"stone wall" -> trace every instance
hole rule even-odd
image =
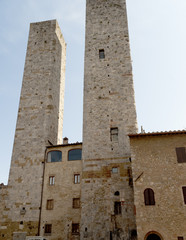
[[[132,70],[130,54],[126,6],[125,0],[86,0],[86,29],[85,52],[84,93],[83,134],[83,168],[81,198],[82,196],[81,233],[81,239],[107,239],[111,238],[116,239],[128,239],[130,235],[131,230],[135,228],[135,221],[133,211],[133,188],[129,186],[130,150],[128,134],[137,131],[136,115],[133,84]],[[116,201],[120,201],[121,194],[128,205],[122,206],[122,213],[118,217],[114,213],[114,193],[119,191],[120,195]],[[112,167],[118,168],[118,173],[112,174]]]
[[[177,237],[182,237],[186,240],[186,229],[185,225],[186,215],[186,206],[183,199],[182,186],[186,186],[186,163],[178,163],[175,149],[179,147],[186,147],[186,132],[183,134],[175,133],[171,135],[165,134],[152,136],[152,135],[137,136],[130,139],[132,156],[132,166],[134,185],[134,194],[136,209],[136,216],[138,236],[138,240],[146,240],[148,233],[153,232],[160,236],[162,240],[174,240],[179,238]],[[145,205],[144,200],[144,190],[148,188],[152,189],[154,191],[155,201],[155,205]]]
[[[54,144],[60,143],[62,139],[63,109],[65,67],[66,49],[66,45],[56,20],[30,24],[30,30],[23,79],[19,108],[15,136],[8,184],[9,196],[5,204],[8,210],[6,216],[2,220],[2,224],[6,223],[8,229],[9,235],[6,239],[12,239],[12,232],[27,232],[27,235],[34,235],[38,234],[38,225],[41,201],[43,170],[43,166],[45,147],[50,142]]]
[[[43,191],[42,207],[41,224],[40,235],[45,236],[49,240],[71,240],[79,239],[79,234],[72,235],[72,223],[80,224],[81,208],[81,189],[82,167],[82,161],[80,160],[68,161],[68,151],[74,149],[81,149],[83,144],[67,144],[67,145],[52,147],[47,148],[47,153],[51,151],[62,151],[62,162],[45,162],[45,169]],[[52,224],[52,231],[50,235],[45,234],[45,224]],[[73,208],[73,198],[80,198],[80,207],[76,208]],[[51,199],[53,200],[53,209],[47,211],[47,200]],[[74,174],[80,174],[80,183],[76,184],[74,182]],[[49,185],[49,177],[54,175],[55,179],[54,185]]]

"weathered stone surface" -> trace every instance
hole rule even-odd
[[[185,224],[186,218],[186,213],[182,190],[182,186],[186,186],[186,163],[178,163],[175,148],[180,147],[186,147],[186,131],[185,134],[161,135],[137,137],[131,137],[130,140],[132,156],[132,168],[134,184],[134,196],[136,208],[136,218],[138,234],[138,240],[144,240],[149,232],[154,232],[161,236],[165,240],[167,239],[172,240],[178,239],[178,236],[186,237],[186,228]],[[144,203],[144,189],[150,188],[154,191],[155,197],[155,205],[146,206]]]
[[[106,1],[98,0],[87,0],[86,5],[86,30],[85,53],[84,94],[83,139],[83,165],[81,197],[82,201],[81,224],[81,233],[85,233],[86,228],[86,239],[110,239],[111,231],[113,239],[128,239],[131,230],[135,228],[135,222],[133,208],[133,190],[129,183],[129,176],[127,170],[130,166],[130,150],[128,134],[137,131],[136,115],[133,84],[131,60],[130,55],[128,30],[125,0],[110,0]],[[118,216],[114,214],[114,201],[121,201],[121,198],[125,200],[125,204],[122,208],[122,214]],[[111,141],[111,129],[118,128],[118,141]],[[104,50],[105,58],[100,59],[98,53]],[[118,167],[118,174],[112,173],[112,167]],[[120,191],[120,196],[113,196],[116,191]],[[81,239],[84,239],[83,234],[81,234]]]
[[[45,146],[49,144],[48,140],[54,144],[58,144],[62,142],[63,109],[65,66],[66,52],[66,45],[56,20],[30,24],[30,30],[23,79],[19,108],[15,136],[8,185],[8,200],[5,200],[6,214],[0,215],[0,222],[8,228],[7,232],[11,234],[6,238],[11,240],[12,232],[26,231],[28,235],[36,235],[38,232],[38,226],[40,209],[43,172],[43,166]],[[20,228],[20,222],[23,222],[22,226]]]

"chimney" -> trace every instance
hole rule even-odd
[[[66,144],[68,144],[68,138],[66,137],[63,138],[63,142],[64,146]]]

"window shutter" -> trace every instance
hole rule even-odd
[[[154,193],[152,189],[148,189],[149,191],[150,206],[151,205],[155,205],[155,202]]]
[[[184,200],[185,205],[186,203],[186,187],[184,187],[186,186],[182,187],[183,194]]]
[[[181,163],[186,162],[186,151],[185,147],[178,147],[180,148],[176,148],[177,159],[178,163]]]
[[[145,189],[144,194],[145,205],[150,205],[149,198],[149,196],[148,189]]]

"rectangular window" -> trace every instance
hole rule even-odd
[[[117,215],[121,214],[121,202],[114,202],[114,214]]]
[[[79,184],[80,182],[80,174],[74,174],[74,182],[75,184]]]
[[[55,183],[55,177],[54,176],[50,176],[49,179],[49,185],[54,185]]]
[[[186,148],[184,147],[178,147],[180,148],[176,148],[177,159],[178,163],[181,163],[186,162]]]
[[[100,49],[99,52],[99,59],[104,59],[105,58],[105,54],[104,49]]]
[[[111,128],[110,131],[110,135],[111,141],[117,142],[118,140],[118,128]]]
[[[72,223],[72,234],[74,235],[78,235],[79,233],[79,223]]]
[[[118,168],[117,167],[113,167],[112,169],[112,173],[118,173]]]
[[[80,198],[73,198],[73,208],[80,208]]]
[[[54,206],[54,200],[53,199],[49,199],[48,201],[47,199],[47,204],[46,209],[48,210],[52,210]]]
[[[184,200],[185,205],[186,203],[186,186],[184,186],[185,187],[182,187],[183,194]]]
[[[182,237],[178,237],[178,240],[184,240],[184,238]]]
[[[52,224],[45,224],[44,233],[46,235],[51,235],[52,231]]]

